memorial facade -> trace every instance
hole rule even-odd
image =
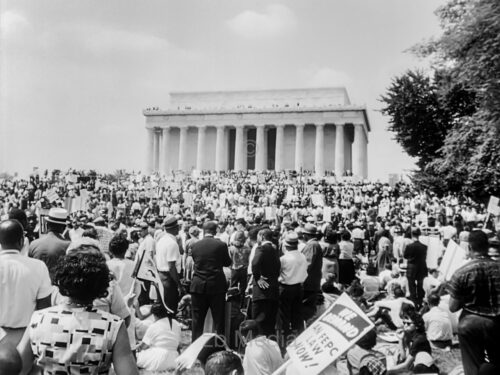
[[[366,179],[368,172],[367,143],[370,127],[365,107],[351,105],[346,88],[320,88],[313,89],[171,93],[169,109],[147,108],[143,112],[146,119],[147,141],[147,153],[146,172],[169,173],[173,170],[275,170],[313,170],[319,176],[332,171],[337,176],[348,174]]]

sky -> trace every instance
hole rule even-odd
[[[395,76],[425,64],[406,50],[415,44],[441,33],[434,11],[445,0],[223,0],[84,0],[0,0],[0,171],[28,173],[35,167],[42,169],[94,169],[108,173],[118,169],[137,170],[146,167],[146,130],[142,109],[149,107],[168,108],[168,94],[173,91],[205,91],[300,88],[346,86],[353,105],[366,105],[372,131],[368,137],[369,178],[386,180],[389,173],[404,173],[415,168],[414,162],[393,139],[395,135],[387,131],[388,119],[380,114],[380,99]]]

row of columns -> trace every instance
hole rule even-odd
[[[148,172],[159,170],[165,173],[169,173],[167,166],[168,152],[170,141],[170,127],[158,129],[148,129],[147,145],[149,150],[147,165]],[[367,177],[367,139],[363,124],[354,124],[354,140],[352,146],[352,175]],[[255,170],[267,170],[267,149],[265,139],[265,126],[256,126],[255,157]],[[345,138],[343,125],[335,125],[336,130],[335,145],[335,172],[337,176],[342,176],[345,171]],[[246,170],[247,148],[245,144],[245,130],[243,126],[236,127],[234,165],[234,170]],[[317,175],[323,176],[325,172],[324,161],[325,138],[324,133],[325,124],[316,124],[315,151],[315,171]],[[215,170],[220,171],[227,169],[225,165],[225,126],[216,126]],[[304,124],[296,125],[295,149],[295,170],[300,170],[304,168]],[[283,170],[284,148],[284,125],[276,125],[275,162],[275,170],[279,171]],[[196,166],[198,170],[203,170],[206,157],[206,125],[197,127],[198,131]],[[187,170],[187,127],[180,127],[178,170]]]

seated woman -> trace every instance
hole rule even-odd
[[[439,370],[435,364],[432,357],[432,351],[430,343],[426,336],[424,321],[413,305],[407,304],[403,304],[401,311],[401,318],[404,324],[403,331],[403,335],[400,341],[399,358],[398,363],[393,367],[389,369],[388,374],[398,374],[411,370],[416,374],[439,374]]]
[[[97,252],[76,251],[60,259],[55,269],[54,280],[61,294],[68,298],[62,304],[35,312],[21,342],[18,347],[23,359],[23,375],[32,368],[34,358],[36,364],[43,369],[43,374],[108,374],[112,363],[116,375],[137,375],[138,371],[131,350],[125,325],[122,319],[112,314],[100,310],[93,306],[93,300],[106,296],[110,278],[110,273],[103,255]]]
[[[380,283],[379,279],[377,275],[377,270],[375,264],[369,264],[366,270],[366,274],[360,276],[360,283],[363,288],[364,292],[364,298],[368,301],[372,300],[379,295]]]
[[[150,371],[165,371],[174,370],[176,366],[175,361],[179,354],[178,349],[181,337],[181,327],[179,323],[173,319],[171,314],[167,311],[162,302],[155,302],[150,308],[155,320],[148,328],[141,342],[136,349],[137,351],[137,367]]]

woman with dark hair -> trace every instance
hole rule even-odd
[[[151,308],[151,312],[154,316],[155,322],[149,326],[141,342],[137,348],[137,367],[150,371],[170,371],[176,368],[175,361],[179,354],[178,349],[181,337],[181,328],[179,324],[167,310],[162,302],[155,302]]]
[[[96,299],[106,297],[110,280],[110,273],[103,255],[97,252],[86,252],[77,250],[60,259],[55,270],[54,281],[60,293],[68,299],[64,303],[34,313],[19,348],[23,358],[23,374],[31,369],[34,358],[36,365],[42,368],[45,374],[107,374],[112,364],[117,375],[134,375],[138,373],[130,347],[125,324],[119,317],[95,308],[92,303]]]
[[[400,341],[399,363],[388,371],[388,374],[396,374],[411,370],[416,374],[420,373],[431,374],[439,374],[439,370],[434,363],[431,346],[426,336],[425,329],[425,324],[422,317],[416,310],[414,305],[403,303],[400,314],[403,324],[403,335]]]

